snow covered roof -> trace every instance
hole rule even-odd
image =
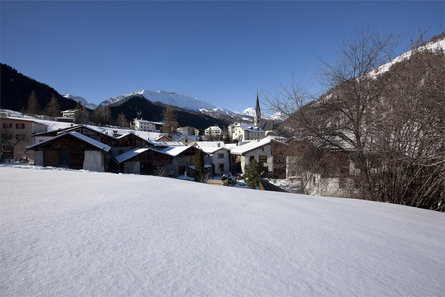
[[[212,154],[217,151],[222,149],[227,150],[228,150],[226,147],[224,142],[220,141],[198,141],[197,143],[197,147],[198,147],[206,153],[208,154]]]
[[[186,146],[183,145],[179,146],[173,146],[167,147],[159,151],[164,153],[175,157],[176,156],[193,147],[194,146]]]
[[[260,128],[257,126],[250,124],[242,123],[238,126],[242,129],[246,131],[253,132],[263,132],[265,131],[261,128]]]
[[[255,140],[250,142],[243,145],[238,146],[232,149],[231,152],[232,154],[243,155],[243,154],[268,144],[272,141],[277,141],[282,142],[283,138],[279,137],[268,136],[260,140]]]
[[[188,138],[194,141],[197,141],[199,138],[199,136],[191,135],[180,135],[174,138],[177,138],[174,140],[179,141],[180,141],[186,138]]]
[[[181,142],[169,141],[149,141],[150,143],[156,147],[160,147],[177,146],[183,146],[185,145]]]
[[[101,142],[95,140],[89,137],[77,132],[69,132],[61,134],[58,135],[41,142],[29,146],[25,149],[32,149],[41,145],[52,141],[56,139],[64,136],[69,135],[73,136],[97,148],[106,152],[108,152],[111,148],[111,147]]]
[[[150,149],[148,148],[136,148],[119,155],[114,158],[117,162],[117,163],[121,163],[135,156],[148,150]]]
[[[222,131],[222,129],[218,126],[211,126],[205,129],[206,131],[211,130],[218,130]]]

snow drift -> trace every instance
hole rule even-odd
[[[78,171],[0,166],[1,205],[0,212],[0,289],[3,296],[276,296],[322,295],[329,296],[445,296],[445,214],[421,209],[359,200],[316,197],[213,186],[191,182],[151,176],[123,175]]]

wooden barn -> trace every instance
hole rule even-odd
[[[34,161],[35,165],[61,167],[75,169],[83,169],[97,171],[106,171],[107,167],[106,161],[106,154],[110,151],[111,147],[103,143],[77,132],[67,132],[53,137],[39,143],[27,147],[27,150],[34,150]]]
[[[113,158],[114,161],[117,165],[117,171],[123,173],[146,174],[152,175],[157,173],[160,174],[160,170],[166,166],[171,165],[172,161],[174,157],[170,155],[161,152],[150,148],[136,148],[117,156]],[[164,169],[164,173],[167,174],[167,173]]]

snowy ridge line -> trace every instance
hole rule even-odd
[[[400,62],[410,58],[411,54],[416,50],[420,51],[424,51],[426,50],[430,51],[439,50],[445,51],[445,39],[440,39],[440,40],[432,42],[430,42],[422,46],[421,46],[417,49],[406,52],[399,56],[395,58],[391,61],[385,64],[380,66],[368,74],[372,77],[375,77],[379,75],[388,71],[392,65],[393,65]]]

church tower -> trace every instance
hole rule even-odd
[[[255,111],[254,121],[254,125],[257,126],[259,125],[259,122],[261,118],[261,111],[259,103],[258,91],[257,90],[257,95]]]

